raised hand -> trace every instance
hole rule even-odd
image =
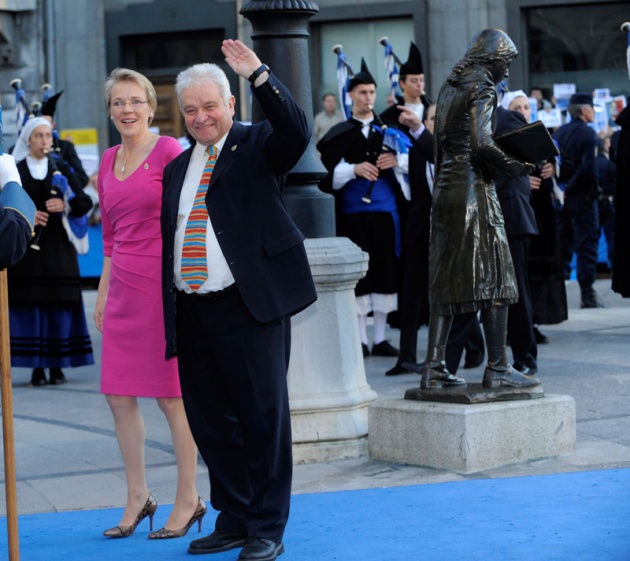
[[[221,49],[227,63],[237,75],[247,78],[256,70],[260,67],[262,63],[256,54],[242,42],[238,40],[227,39],[223,41]]]

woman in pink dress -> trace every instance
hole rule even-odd
[[[161,243],[160,220],[163,169],[182,149],[174,138],[155,135],[148,129],[157,106],[156,92],[149,80],[133,70],[115,69],[105,85],[105,97],[111,120],[121,135],[122,143],[107,150],[103,155],[98,180],[104,244],[104,262],[94,314],[96,326],[102,333],[102,358],[101,389],[113,414],[116,433],[125,466],[128,491],[125,510],[118,525],[105,531],[103,535],[114,538],[132,535],[141,520],[148,516],[151,523],[158,504],[148,491],[145,473],[145,428],[137,397],[154,397],[165,415],[171,431],[178,470],[178,480],[174,507],[164,527],[148,535],[149,539],[182,537],[196,521],[200,530],[206,507],[196,490],[197,450],[188,425],[182,400],[176,360],[166,361],[164,350],[165,341],[161,297]]]

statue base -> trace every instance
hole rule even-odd
[[[469,404],[508,401],[536,399],[544,397],[544,391],[540,385],[538,386],[522,388],[496,388],[492,389],[484,388],[481,383],[468,383],[467,386],[461,387],[434,389],[422,389],[418,387],[407,390],[404,395],[405,399],[436,402]]]
[[[524,399],[468,404],[405,399],[376,401],[369,406],[369,454],[372,459],[443,469],[464,473],[470,473],[575,452],[576,420],[574,398],[564,395],[548,395],[540,399]]]

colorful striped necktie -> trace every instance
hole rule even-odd
[[[182,280],[195,292],[200,288],[208,277],[206,251],[206,236],[208,216],[205,199],[211,177],[217,158],[217,149],[213,146],[209,146],[205,152],[209,154],[186,226],[182,252],[181,272]]]

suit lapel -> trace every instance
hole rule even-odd
[[[222,173],[232,165],[241,150],[249,128],[241,123],[234,121],[217,161],[213,171],[209,187],[210,188],[215,184]]]

